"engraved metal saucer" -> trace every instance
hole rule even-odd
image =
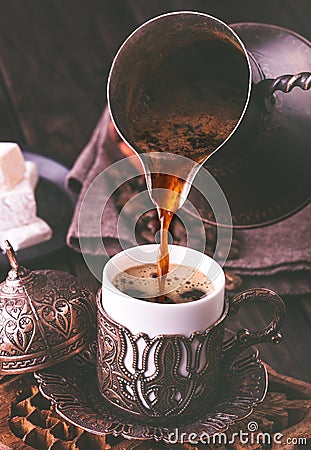
[[[251,414],[255,406],[265,398],[268,383],[266,369],[258,357],[258,351],[254,348],[250,348],[236,359],[228,372],[221,381],[218,398],[208,412],[198,416],[185,423],[178,423],[168,426],[160,426],[156,424],[145,424],[115,409],[103,399],[97,387],[96,370],[95,364],[96,346],[94,342],[94,346],[70,360],[55,367],[35,372],[35,377],[38,383],[40,391],[44,397],[51,401],[59,415],[69,422],[91,433],[102,435],[110,434],[116,437],[121,436],[127,439],[152,439],[169,443],[174,439],[174,444],[182,438],[183,442],[187,442],[187,437],[195,433],[199,436],[209,436],[226,431],[232,424],[239,420],[244,419]]]

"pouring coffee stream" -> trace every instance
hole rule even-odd
[[[230,27],[219,20],[205,14],[185,11],[159,16],[142,25],[126,40],[115,57],[108,80],[108,104],[114,125],[123,139],[139,156],[145,171],[147,187],[151,198],[157,209],[161,226],[158,265],[158,274],[160,282],[160,292],[164,293],[165,277],[169,269],[168,242],[168,229],[174,214],[183,204],[189,192],[193,180],[201,165],[225,144],[238,127],[246,112],[251,116],[249,101],[254,80],[256,92],[262,99],[273,95],[277,89],[288,93],[295,85],[305,90],[310,88],[311,76],[309,72],[279,77],[275,79],[263,79],[261,72],[248,54],[239,38]],[[179,161],[178,155],[183,156],[183,162]]]
[[[180,77],[179,82],[172,86],[173,82],[176,78],[176,71],[166,64],[166,69],[161,68],[167,75],[164,83],[154,83],[151,91],[155,94],[153,99],[146,109],[143,99],[138,96],[133,106],[133,118],[130,132],[145,169],[147,184],[150,196],[156,206],[160,223],[160,247],[157,266],[157,272],[159,279],[160,298],[164,299],[165,281],[169,268],[168,237],[169,227],[174,214],[183,204],[186,199],[194,177],[202,162],[206,160],[232,132],[238,121],[243,107],[240,103],[242,96],[233,96],[230,90],[214,81],[202,92],[198,89],[196,77],[187,76],[185,81]],[[182,61],[174,59],[173,64],[180,73],[180,65]]]

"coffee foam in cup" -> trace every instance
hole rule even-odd
[[[209,278],[202,272],[192,267],[175,264],[171,264],[165,281],[165,299],[164,303],[184,303],[198,300],[214,290],[213,284]],[[113,285],[122,292],[131,297],[152,302],[159,302],[159,286],[157,274],[157,268],[155,264],[147,264],[136,266],[126,269],[115,276],[112,282]]]

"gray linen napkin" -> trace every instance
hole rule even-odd
[[[311,204],[293,216],[279,223],[262,228],[251,230],[238,230],[235,237],[239,242],[239,258],[234,260],[227,260],[226,267],[236,274],[241,275],[244,282],[242,287],[264,286],[275,290],[284,295],[299,295],[311,293]]]
[[[87,229],[79,230],[79,216],[83,200],[89,188],[98,175],[120,157],[120,153],[117,151],[116,146],[109,134],[109,126],[110,118],[108,109],[106,108],[99,120],[97,125],[88,143],[77,159],[73,167],[68,173],[66,181],[69,188],[79,193],[78,199],[72,221],[67,234],[67,245],[77,251],[81,251],[81,246],[86,253],[94,255],[103,255],[102,247],[98,245],[99,234],[98,229],[97,216],[92,214],[92,209],[95,213],[102,203],[102,193],[95,190],[91,198],[90,213]],[[101,220],[101,233],[108,255],[113,255],[121,250],[118,233],[116,227],[118,216],[118,211],[111,198],[107,204]],[[120,237],[126,241],[131,243],[128,235]]]
[[[237,230],[234,235],[239,242],[239,258],[227,260],[225,267],[234,273],[243,276],[243,288],[263,286],[273,289],[284,295],[298,295],[311,293],[311,205],[309,205],[292,217],[282,222],[259,229],[249,230]],[[111,189],[108,180],[104,180],[99,189],[95,189],[91,201],[91,208],[86,227],[79,230],[79,214],[83,200],[95,178],[105,169],[122,157],[115,140],[111,135],[109,111],[106,109],[100,119],[87,145],[82,152],[67,177],[67,184],[72,189],[79,190],[80,194],[70,228],[67,235],[67,242],[68,246],[80,252],[82,243],[83,251],[93,255],[103,255],[103,247],[99,244],[99,239],[103,240],[107,254],[111,256],[121,250],[120,242],[126,246],[136,245],[128,226],[123,226],[121,235],[116,225],[119,217],[119,212],[112,198],[108,201],[101,218],[101,232],[98,228],[98,216],[92,214],[92,210],[97,210],[101,204],[105,187]]]

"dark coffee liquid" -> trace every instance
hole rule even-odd
[[[138,153],[166,152],[181,155],[200,163],[226,140],[237,124],[246,102],[248,79],[248,67],[243,53],[231,44],[220,42],[196,42],[175,50],[148,74],[148,81],[136,95],[131,106],[131,121],[128,125],[130,141],[134,143]]]
[[[231,44],[212,42],[195,42],[186,48],[178,49],[150,73],[150,80],[136,96],[131,109],[130,140],[135,143],[135,147],[138,153],[166,152],[184,156],[198,163],[202,162],[227,139],[238,123],[246,100],[248,74],[248,70],[244,55]],[[190,171],[183,180],[180,166],[176,165],[175,174],[150,173],[151,186],[150,191],[155,188],[166,189],[167,194],[161,205],[155,200],[161,225],[161,238],[157,272],[160,282],[160,293],[164,290],[165,280],[169,265],[168,242],[168,229],[174,213],[181,205],[181,194],[185,191]],[[160,296],[160,302],[164,299]]]
[[[166,277],[165,290],[161,294],[157,271],[157,266],[154,264],[146,264],[144,265],[136,266],[128,269],[118,274],[112,281],[113,285],[122,292],[132,297],[146,301],[153,302],[158,302],[171,304],[176,303],[184,303],[198,300],[214,289],[212,282],[201,272],[191,267],[180,265],[170,265]]]

